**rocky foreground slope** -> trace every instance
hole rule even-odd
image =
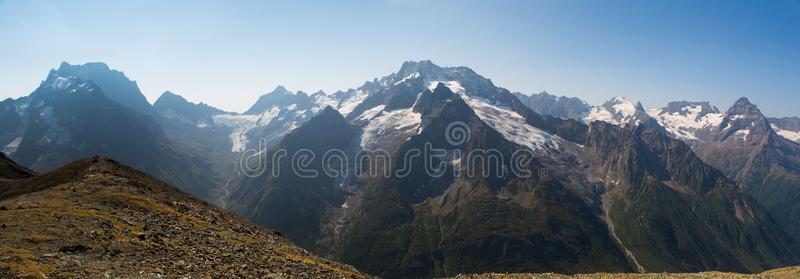
[[[791,279],[800,277],[800,267],[789,267],[766,271],[758,274],[745,274],[718,272],[686,273],[656,273],[638,274],[600,273],[572,275],[564,275],[551,273],[539,274],[502,274],[498,273],[475,275],[459,275],[454,278],[467,279],[514,279],[518,278],[531,279],[671,279],[675,278],[688,279],[715,278],[738,279],[753,279],[757,278],[762,279],[766,278],[783,279]]]
[[[46,174],[19,179],[0,179],[0,278],[84,278],[107,277],[182,278],[186,276],[208,278],[234,277],[239,278],[361,278],[368,277],[351,267],[319,258],[296,246],[275,232],[250,224],[215,207],[192,197],[164,183],[109,159],[96,157],[78,161]]]

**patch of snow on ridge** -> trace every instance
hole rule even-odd
[[[364,111],[358,118],[358,119],[363,120],[369,120],[373,118],[379,113],[384,110],[385,106],[386,105],[379,105],[371,109]]]
[[[280,114],[281,110],[277,107],[273,107],[269,110],[264,112],[260,115],[258,120],[257,122],[258,126],[263,126],[261,127],[268,125],[274,118]]]
[[[738,130],[733,134],[737,135],[742,136],[744,142],[745,140],[746,142],[748,135],[749,137],[750,131],[749,129],[741,129],[743,130]]]
[[[70,86],[72,82],[71,83],[71,78],[69,79],[59,76],[52,82],[50,86],[54,89],[62,89],[66,88]]]
[[[355,95],[341,102],[341,103],[338,107],[334,107],[340,112],[342,116],[347,117],[349,113],[350,113],[360,104],[367,98],[369,94],[362,90],[357,90]]]
[[[781,129],[776,125],[772,124],[772,129],[779,135],[787,139],[795,142],[800,143],[800,131],[796,131],[786,130]]]
[[[2,152],[6,154],[6,155],[10,155],[16,152],[22,140],[22,137],[18,137],[9,143],[4,147],[3,146]]]
[[[379,111],[363,129],[361,145],[363,147],[368,147],[377,142],[379,142],[376,139],[398,132],[406,132],[418,128],[422,121],[421,114],[414,112],[413,108],[399,109],[391,111]]]
[[[402,79],[395,83],[394,84],[394,85],[398,85],[403,83],[404,82],[408,80],[412,80],[417,78],[420,76],[419,72],[416,72]]]
[[[326,107],[326,106],[330,106],[332,108],[337,109],[339,106],[339,101],[332,96],[330,96],[325,94],[321,94],[317,96],[316,96],[314,100],[315,106],[311,109],[312,113],[316,113],[320,111]]]
[[[461,94],[465,93],[465,90],[458,81],[452,80],[450,81],[430,81],[426,84],[428,84],[428,88],[430,91],[434,91],[436,87],[437,87],[439,83],[442,83],[449,88],[452,92],[457,94]]]
[[[482,98],[465,96],[464,98],[468,105],[473,109],[480,119],[499,132],[508,140],[527,147],[534,151],[544,151],[558,149],[562,139],[528,124],[522,116],[508,108],[500,106],[492,105],[490,101]]]

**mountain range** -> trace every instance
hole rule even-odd
[[[561,113],[556,116],[586,121],[601,120],[618,125],[636,124],[654,120],[655,124],[650,125],[661,127],[666,135],[681,140],[690,145],[695,153],[705,162],[720,170],[737,183],[742,190],[756,199],[767,208],[783,229],[796,239],[800,232],[800,210],[796,202],[800,197],[800,158],[797,151],[800,146],[800,117],[771,118],[766,116],[746,98],[741,98],[724,113],[708,102],[672,102],[661,108],[645,109],[641,106],[621,97],[615,98],[600,107],[592,107],[583,102],[578,102],[540,92],[539,97],[554,100],[549,108],[556,111],[571,109],[589,112],[576,116]]]
[[[404,62],[398,71],[367,82],[357,88],[331,93],[292,92],[281,86],[261,97],[244,113],[227,112],[166,91],[151,107],[132,80],[102,63],[75,65],[61,63],[30,96],[0,102],[0,144],[7,156],[21,165],[6,163],[10,178],[24,178],[53,170],[75,160],[100,154],[136,168],[261,226],[277,230],[292,242],[322,257],[352,265],[363,272],[388,278],[453,276],[464,273],[503,272],[691,272],[711,270],[753,272],[800,263],[800,207],[795,204],[800,195],[800,118],[768,118],[744,97],[724,113],[707,102],[672,102],[661,108],[649,108],[620,96],[596,107],[577,98],[557,97],[545,92],[533,95],[511,92],[466,67],[441,67],[429,61]],[[248,173],[248,159],[307,152],[318,155],[307,160],[311,172],[324,173],[328,167],[346,165],[351,171],[335,177],[268,170],[292,168],[292,157],[264,162],[261,173]],[[359,161],[330,162],[320,155],[336,149],[349,158],[361,157],[386,164],[363,164]],[[521,149],[532,159],[518,171],[534,174],[526,177],[509,171],[520,163],[513,159]],[[430,149],[442,151],[435,158],[407,157],[411,152]],[[479,165],[470,154],[493,153]],[[465,136],[455,140],[450,133],[456,123]],[[437,173],[404,166],[440,166]],[[123,168],[109,162],[100,159],[101,168]],[[77,164],[92,169],[87,160]],[[405,174],[384,176],[375,173]]]

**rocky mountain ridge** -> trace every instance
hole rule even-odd
[[[205,202],[196,199],[156,179],[106,158],[96,157],[74,162],[51,172],[36,176],[9,181],[0,179],[0,252],[0,278],[102,277],[204,277],[227,278],[254,277],[331,278],[369,278],[351,267],[316,257],[281,237],[280,233],[250,224]]]

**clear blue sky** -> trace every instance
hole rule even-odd
[[[800,115],[800,0],[748,1],[671,0],[667,1],[489,1],[400,0],[356,1],[166,1],[52,1],[0,0],[0,98],[28,95],[48,73],[63,60],[74,64],[102,60],[137,81],[151,103],[165,90],[171,90],[195,102],[202,101],[231,111],[243,111],[259,96],[281,83],[291,90],[329,91],[356,87],[373,78],[396,71],[403,61],[429,59],[442,66],[468,66],[510,90],[530,93],[545,90],[558,95],[576,96],[596,104],[619,94],[642,102],[647,106],[660,106],[671,100],[708,100],[725,109],[740,96],[747,96],[769,114],[777,116]]]

